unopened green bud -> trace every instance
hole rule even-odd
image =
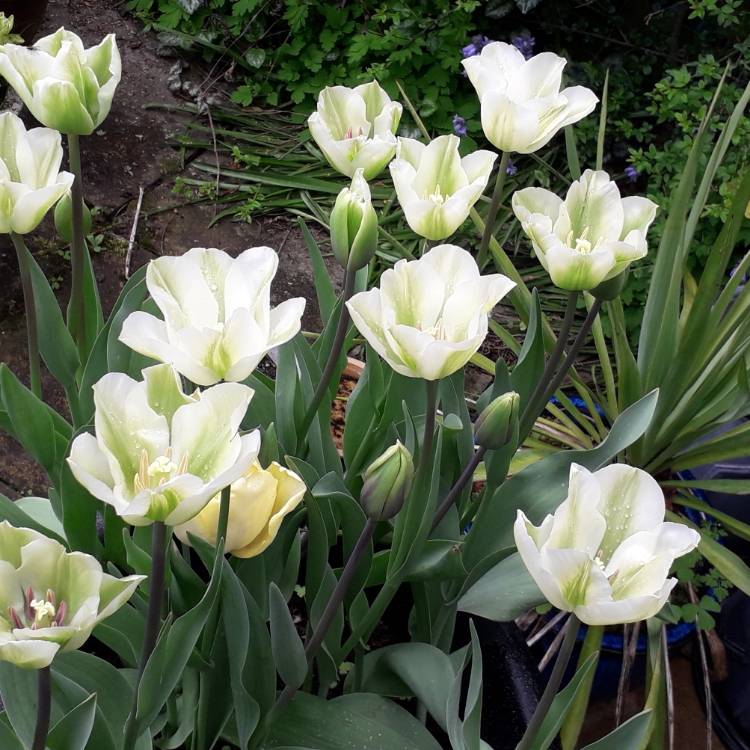
[[[400,510],[411,489],[414,477],[414,466],[411,453],[398,441],[390,447],[368,467],[364,474],[364,483],[361,494],[361,504],[368,517],[374,520],[381,521],[394,517]]]
[[[512,391],[497,397],[481,412],[474,425],[474,432],[476,444],[486,449],[499,449],[517,438],[519,422],[519,406],[520,398],[518,392]]]
[[[590,291],[590,294],[601,301],[611,301],[618,297],[622,291],[627,281],[629,273],[629,268],[627,268],[615,277],[606,280]]]
[[[59,235],[64,242],[72,242],[72,198],[69,192],[60,199],[55,208],[54,215],[55,226]],[[92,223],[90,211],[84,202],[83,211],[83,215],[84,237],[90,233]]]
[[[364,178],[362,169],[357,169],[353,177],[350,187],[345,188],[339,193],[330,216],[330,226],[332,249],[337,260],[344,267],[354,271],[366,266],[375,253],[377,247],[378,231],[378,220],[372,204],[369,186]]]

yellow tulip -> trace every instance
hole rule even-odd
[[[231,485],[229,517],[225,550],[236,557],[247,558],[259,555],[273,542],[284,518],[300,504],[306,490],[305,484],[296,474],[273,461],[266,470],[256,463],[245,474]],[[213,545],[216,541],[216,533],[220,507],[220,495],[217,494],[200,513],[184,524],[175,528],[175,533],[182,542],[189,544],[188,533],[198,537]]]

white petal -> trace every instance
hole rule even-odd
[[[665,504],[663,492],[657,482],[646,472],[637,468],[620,464],[612,464],[594,473],[600,492],[599,511],[607,521],[607,531],[602,543],[602,558],[607,561],[617,547],[628,537],[637,532],[658,529],[664,520]]]
[[[101,450],[95,437],[89,433],[84,432],[77,436],[71,446],[71,451],[67,461],[75,478],[95,497],[102,501],[111,505],[115,505],[115,500],[112,490],[114,482],[106,455]]]
[[[14,641],[0,642],[0,660],[9,662],[20,668],[29,669],[39,669],[49,666],[60,648],[59,644],[43,640],[20,640]]]
[[[582,253],[559,243],[550,237],[550,246],[541,246],[544,253],[544,263],[554,284],[559,288],[571,291],[580,290],[590,290],[597,286],[605,279],[615,266],[616,261],[612,253],[606,246],[589,253]]]
[[[656,615],[662,608],[667,601],[672,590],[677,583],[677,579],[673,578],[667,580],[661,590],[652,595],[628,598],[616,601],[612,600],[600,601],[594,604],[576,607],[575,612],[581,621],[589,625],[603,626],[629,623],[647,619]]]
[[[624,221],[620,239],[627,241],[625,238],[631,230],[638,230],[641,235],[645,237],[648,229],[654,220],[658,209],[658,205],[649,199],[639,196],[629,196],[622,199],[622,206],[624,214]]]

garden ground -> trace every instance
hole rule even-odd
[[[309,300],[304,327],[314,330],[319,328],[311,268],[298,224],[282,217],[239,223],[224,221],[208,229],[215,212],[210,204],[174,206],[185,201],[172,192],[173,180],[184,171],[181,154],[168,143],[168,137],[182,125],[164,110],[143,108],[148,103],[178,104],[184,101],[171,93],[168,83],[175,59],[160,56],[158,39],[131,20],[123,18],[111,0],[51,0],[42,35],[63,25],[76,31],[89,44],[115,29],[123,61],[124,76],[110,114],[99,131],[83,142],[85,188],[88,205],[98,208],[94,232],[103,235],[101,247],[92,257],[106,315],[124,282],[127,250],[140,189],[145,191],[130,267],[131,272],[158,255],[176,255],[193,246],[216,246],[235,253],[255,245],[268,245],[278,250],[281,260],[273,291],[276,297],[304,296]],[[12,248],[2,244],[0,248],[0,274],[6,281],[0,307],[0,346],[4,360],[24,381],[27,377],[22,295]],[[675,748],[705,747],[705,718],[694,691],[688,658],[678,657],[672,660],[676,705]],[[46,478],[14,441],[0,433],[0,491],[12,497],[46,492]],[[62,300],[67,300],[69,277],[65,250],[48,224],[46,232],[34,235],[32,249],[50,279],[54,280]],[[592,703],[583,739],[591,740],[610,731],[614,707],[613,702]],[[59,408],[64,401],[50,378],[43,382],[45,397]],[[632,710],[643,704],[641,696],[632,695]],[[194,83],[202,85],[202,74],[195,72]],[[714,738],[714,748],[722,747]]]

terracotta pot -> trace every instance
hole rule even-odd
[[[26,44],[31,44],[34,40],[44,18],[49,0],[0,0],[0,11],[7,16],[14,15],[14,25],[13,32],[19,34],[23,37]]]

